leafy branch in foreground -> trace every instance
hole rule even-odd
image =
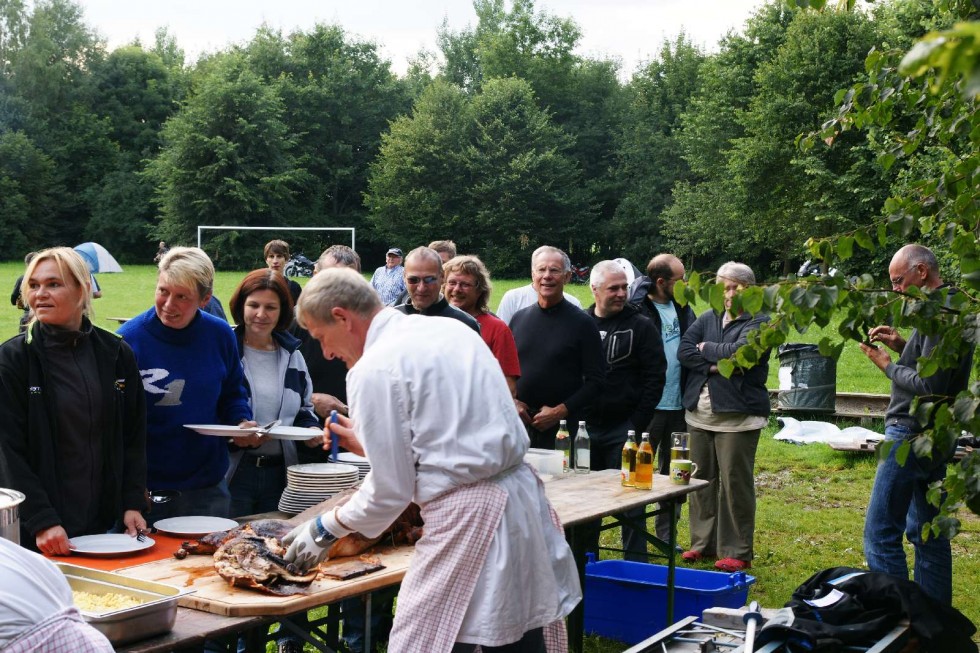
[[[947,300],[946,288],[926,293],[914,287],[901,294],[877,288],[870,274],[849,278],[834,275],[798,278],[791,275],[779,283],[745,289],[733,299],[733,310],[768,311],[773,319],[718,369],[727,376],[738,368],[752,366],[766,349],[785,343],[791,329],[802,333],[812,324],[826,327],[834,316],[841,315],[837,338],[827,337],[819,343],[821,354],[838,357],[847,339],[863,340],[869,327],[886,323],[941,337],[940,345],[916,364],[919,374],[926,377],[955,366],[980,340],[980,127],[976,111],[980,80],[980,24],[972,20],[926,36],[907,53],[872,50],[866,60],[864,77],[850,88],[838,92],[836,114],[816,131],[798,138],[799,148],[833,147],[846,130],[861,133],[877,154],[877,163],[886,170],[899,165],[904,184],[897,184],[883,208],[881,217],[864,227],[828,238],[810,238],[805,247],[826,271],[853,257],[857,247],[873,253],[889,244],[889,237],[905,242],[925,239],[939,249],[947,271],[945,281],[962,289]],[[932,425],[923,437],[901,444],[897,457],[903,462],[910,449],[925,457],[935,447],[947,449],[964,433],[980,434],[980,382],[954,397],[923,399],[912,404],[919,421]],[[950,468],[946,481],[931,488],[930,500],[940,507],[940,515],[925,528],[925,535],[955,536],[961,525],[955,514],[964,506],[980,515],[980,456],[974,451]],[[675,286],[675,297],[684,303],[700,297],[717,310],[724,310],[723,288],[693,273],[688,282]],[[948,9],[970,18],[971,3],[951,0]],[[792,5],[824,8],[826,0],[785,0]],[[849,10],[853,0],[841,2]]]

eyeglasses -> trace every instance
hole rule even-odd
[[[413,276],[406,277],[406,282],[411,285],[417,285],[421,283],[427,285],[432,285],[439,281],[439,277],[432,275],[423,277]]]
[[[457,288],[467,290],[474,288],[475,284],[469,282],[452,280],[445,283],[448,288]]]
[[[907,269],[903,274],[898,277],[894,279],[890,279],[891,286],[900,286],[903,282],[905,278],[912,270],[916,268],[918,264],[914,264]]]

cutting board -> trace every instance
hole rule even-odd
[[[116,572],[130,577],[161,582],[184,589],[191,589],[195,591],[178,599],[178,605],[220,615],[237,617],[248,616],[281,616],[331,603],[400,582],[408,567],[414,549],[410,546],[395,547],[374,547],[372,553],[380,559],[385,569],[360,577],[344,581],[327,579],[320,575],[311,585],[306,593],[283,597],[232,586],[215,572],[212,556],[189,556],[183,560],[171,558],[130,567]],[[340,564],[357,558],[340,558],[323,563],[322,568],[327,568],[332,564]]]

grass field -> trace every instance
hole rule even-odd
[[[863,566],[862,535],[864,517],[874,473],[874,458],[869,455],[836,452],[823,445],[796,446],[772,440],[776,425],[773,419],[761,438],[757,461],[758,510],[755,543],[756,559],[751,573],[758,579],[749,595],[766,607],[779,607],[789,599],[793,589],[818,570],[838,565]],[[95,323],[111,329],[117,325],[109,317],[131,317],[152,305],[156,270],[151,266],[128,266],[123,274],[98,275],[104,296],[95,302]],[[977,545],[980,521],[973,516],[963,516],[964,530],[954,541],[954,605],[975,622],[980,621],[980,606],[975,599],[980,593],[980,549]],[[837,384],[840,391],[888,393],[888,381],[858,350],[856,344],[848,344],[838,364]],[[218,273],[215,291],[226,306],[233,290],[245,273]],[[0,334],[5,338],[15,333],[19,311],[12,307],[0,313]],[[625,648],[617,643],[592,636],[588,641],[586,651],[609,653]],[[0,264],[0,278],[9,290],[23,268],[22,264]],[[524,280],[496,281],[491,306],[495,308],[504,290],[528,283]],[[566,288],[588,306],[592,301],[587,285],[576,285]],[[686,508],[680,524],[679,544],[689,543]],[[817,342],[823,332],[817,328],[795,339],[800,342]],[[603,544],[613,546],[619,541],[618,529],[603,534]],[[776,362],[771,363],[769,387],[776,387]]]

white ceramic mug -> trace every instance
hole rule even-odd
[[[675,484],[685,485],[689,484],[690,478],[696,473],[698,468],[696,464],[692,461],[688,459],[676,459],[670,461],[669,475],[671,482]]]

